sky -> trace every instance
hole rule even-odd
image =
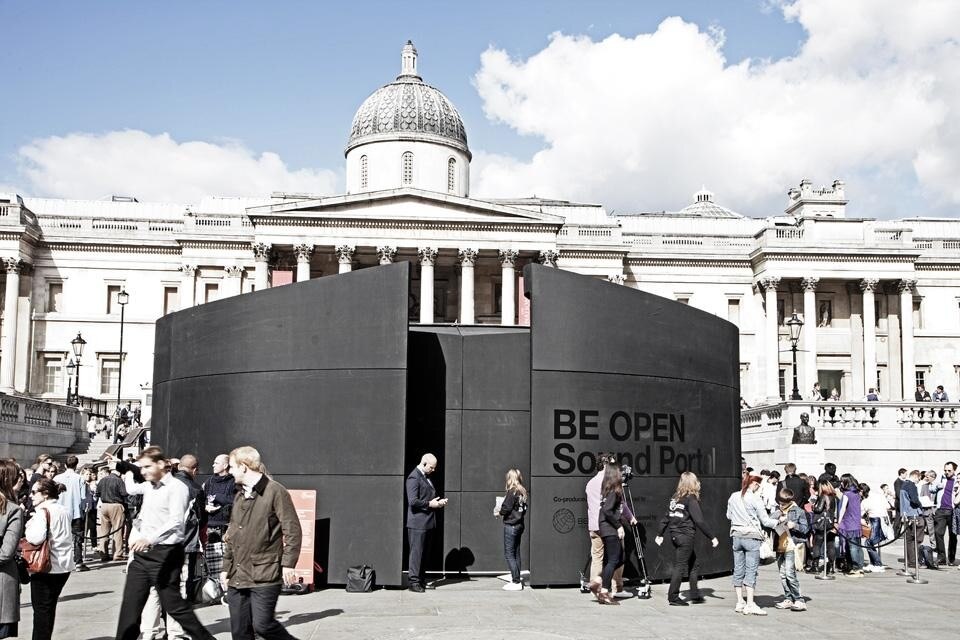
[[[274,191],[334,194],[343,190],[343,152],[354,113],[365,97],[400,73],[400,49],[408,38],[416,43],[420,75],[451,98],[463,117],[473,153],[471,191],[475,197],[539,196],[601,203],[618,212],[679,210],[704,186],[715,193],[717,203],[756,218],[780,214],[788,189],[807,177],[817,185],[846,181],[850,217],[957,216],[960,205],[960,47],[953,30],[960,21],[960,3],[949,0],[791,0],[663,1],[363,2],[39,2],[0,0],[0,24],[5,25],[0,65],[4,99],[0,101],[0,190],[32,196],[93,199],[125,194],[146,201],[196,202],[206,195],[267,195]]]

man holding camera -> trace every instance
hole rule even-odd
[[[589,578],[590,583],[599,583],[604,559],[604,543],[599,533],[599,515],[602,499],[602,486],[606,464],[617,464],[616,457],[611,453],[603,452],[597,454],[595,466],[597,473],[587,484],[585,489],[586,497],[591,560]],[[624,590],[623,573],[624,565],[620,565],[614,572],[613,581],[615,587],[613,595],[616,598],[630,598],[633,594]],[[633,525],[638,522],[625,501],[623,507],[625,514]]]
[[[421,593],[425,591],[425,584],[422,560],[428,541],[429,535],[436,526],[436,511],[443,508],[447,503],[447,499],[437,497],[437,493],[428,476],[434,472],[438,463],[437,458],[428,452],[422,456],[420,464],[406,477],[405,488],[407,503],[407,518],[406,525],[409,548],[408,569],[409,591]]]

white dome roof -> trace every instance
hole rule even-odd
[[[467,143],[466,131],[460,115],[450,100],[439,90],[423,82],[422,78],[416,74],[416,50],[409,40],[402,52],[402,71],[395,81],[380,88],[365,100],[355,114],[346,151],[360,145],[383,140],[409,139],[441,143],[460,150],[471,156]]]
[[[714,194],[706,189],[703,189],[694,194],[694,202],[678,212],[679,214],[693,216],[709,218],[742,218],[742,215],[719,205],[714,202]]]

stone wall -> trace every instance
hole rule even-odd
[[[89,440],[85,427],[85,415],[73,407],[0,394],[0,458],[14,458],[24,466],[29,466],[40,453],[48,453],[54,455],[64,453],[71,449],[78,448],[83,449]]]

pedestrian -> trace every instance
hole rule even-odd
[[[408,589],[414,592],[423,593],[425,589],[422,559],[429,542],[429,537],[436,525],[435,513],[447,504],[447,499],[439,498],[436,490],[429,477],[436,469],[438,462],[433,454],[427,453],[422,456],[420,463],[405,479],[405,492],[407,503],[406,525],[409,550],[408,563]]]
[[[20,617],[20,598],[21,588],[17,564],[18,546],[23,533],[24,525],[23,512],[15,498],[23,483],[23,477],[17,464],[10,460],[0,460],[0,638],[17,637]]]
[[[793,490],[782,487],[777,496],[779,514],[785,517],[783,524],[785,529],[777,535],[776,558],[785,599],[774,605],[778,609],[789,609],[793,611],[806,611],[805,599],[801,595],[796,563],[796,552],[798,548],[804,548],[809,528],[806,512],[795,503]]]
[[[886,539],[884,528],[884,522],[889,520],[888,511],[888,501],[882,493],[872,492],[868,484],[860,483],[860,492],[863,499],[861,505],[864,520],[869,524],[871,533],[865,544],[870,562],[863,567],[864,572],[879,573],[885,572],[885,568],[881,560],[878,544]]]
[[[935,402],[949,402],[948,396],[944,389],[943,385],[938,385],[935,391],[932,396],[932,400]]]
[[[832,575],[835,571],[836,555],[836,534],[835,530],[837,502],[836,493],[832,483],[827,480],[819,483],[818,497],[813,509],[813,519],[814,539],[810,554],[817,562],[816,569],[822,562],[826,564],[825,570],[828,575]]]
[[[33,640],[50,640],[55,624],[58,599],[71,573],[75,569],[73,522],[72,515],[68,508],[58,502],[65,488],[49,478],[42,478],[35,485],[32,494],[32,500],[35,506],[34,514],[26,524],[24,536],[29,543],[40,546],[49,537],[50,572],[31,574],[30,583],[33,614]]]
[[[66,460],[66,469],[53,477],[53,481],[64,486],[65,490],[59,494],[59,503],[66,508],[71,518],[71,523],[74,539],[74,557],[77,571],[87,571],[88,567],[84,564],[84,543],[86,515],[84,511],[84,505],[87,498],[88,489],[83,477],[76,471],[79,461],[76,455],[69,455]]]
[[[125,521],[125,503],[127,495],[123,480],[108,468],[104,467],[100,472],[100,477],[97,486],[100,501],[98,535],[101,544],[99,552],[101,561],[106,562],[110,560],[119,561],[123,560],[123,540]],[[110,548],[111,540],[113,544],[112,555]]]
[[[900,514],[904,529],[904,544],[906,551],[904,562],[904,570],[916,572],[918,568],[917,546],[923,539],[926,528],[917,487],[921,474],[919,470],[911,470],[902,483],[899,494]]]
[[[585,494],[587,509],[587,521],[590,544],[589,578],[586,582],[586,590],[593,591],[590,586],[595,584],[598,589],[602,583],[602,570],[604,562],[604,543],[599,533],[599,517],[602,500],[602,488],[607,464],[616,464],[616,456],[609,452],[599,452],[594,460],[596,473],[587,483],[585,487]],[[624,589],[623,572],[623,565],[614,570],[613,576],[614,598],[623,599],[631,598],[634,594]],[[624,508],[630,519],[632,525],[637,522],[630,509],[629,505],[624,502]]]
[[[957,536],[951,525],[953,521],[955,509],[960,502],[960,482],[956,482],[956,475],[957,463],[950,461],[944,463],[943,476],[936,486],[936,491],[934,499],[934,534],[938,566],[948,565],[957,567]]]
[[[143,501],[136,528],[136,536],[132,535],[129,546],[131,556],[118,621],[116,640],[134,640],[139,636],[141,615],[152,587],[156,588],[161,605],[168,616],[172,616],[193,640],[215,640],[198,620],[191,607],[180,595],[180,577],[184,559],[184,523],[190,497],[186,485],[172,476],[164,452],[156,446],[144,450],[138,459],[139,469],[145,482],[135,482],[133,469],[124,461],[117,461],[117,468],[124,473],[125,487],[128,495],[143,495]]]
[[[675,550],[675,555],[671,580],[668,592],[668,603],[673,606],[688,606],[688,602],[699,603],[705,602],[698,589],[699,565],[694,543],[697,528],[711,541],[712,547],[716,548],[720,544],[705,522],[700,503],[701,484],[694,473],[688,471],[681,474],[676,490],[669,504],[667,515],[661,520],[659,532],[654,542],[659,546],[663,543],[664,533],[669,533]],[[680,599],[680,586],[684,571],[688,572],[690,589],[688,600]]]
[[[203,483],[203,488],[206,499],[205,508],[207,515],[207,542],[204,549],[204,556],[207,567],[208,575],[219,576],[222,570],[224,548],[223,537],[228,527],[236,491],[235,481],[229,470],[229,455],[221,454],[216,456],[213,462],[213,475]]]
[[[748,475],[743,478],[741,490],[733,492],[728,500],[726,514],[731,523],[730,534],[732,545],[734,563],[733,582],[737,598],[735,612],[747,615],[766,616],[768,614],[754,602],[754,594],[760,559],[760,547],[766,536],[762,527],[773,528],[778,525],[778,520],[769,516],[758,494],[762,480],[760,476]]]
[[[841,479],[841,494],[839,500],[838,528],[842,556],[846,563],[847,569],[846,574],[850,577],[863,577],[863,572],[862,530],[861,526],[862,516],[860,486],[856,479],[850,474],[842,474]]]
[[[616,464],[606,464],[601,492],[602,499],[598,519],[599,533],[604,545],[604,561],[600,584],[591,583],[591,589],[600,604],[611,605],[620,605],[619,600],[613,597],[611,590],[614,572],[623,565],[622,541],[625,533],[624,526],[630,522],[623,509],[623,484],[621,471]]]
[[[520,542],[524,531],[524,519],[528,504],[528,494],[523,482],[523,477],[520,469],[512,468],[506,472],[505,496],[499,509],[495,509],[494,515],[503,518],[504,555],[511,574],[511,581],[503,586],[504,591],[518,591],[523,589],[521,578]]]
[[[275,617],[276,604],[283,585],[294,583],[296,566],[301,546],[301,527],[290,495],[286,488],[266,476],[259,452],[252,447],[244,446],[233,450],[228,457],[235,483],[243,489],[237,493],[227,533],[221,580],[228,591],[226,599],[229,606],[231,631],[233,640],[253,640],[255,634],[265,640],[281,640],[293,638]]]

